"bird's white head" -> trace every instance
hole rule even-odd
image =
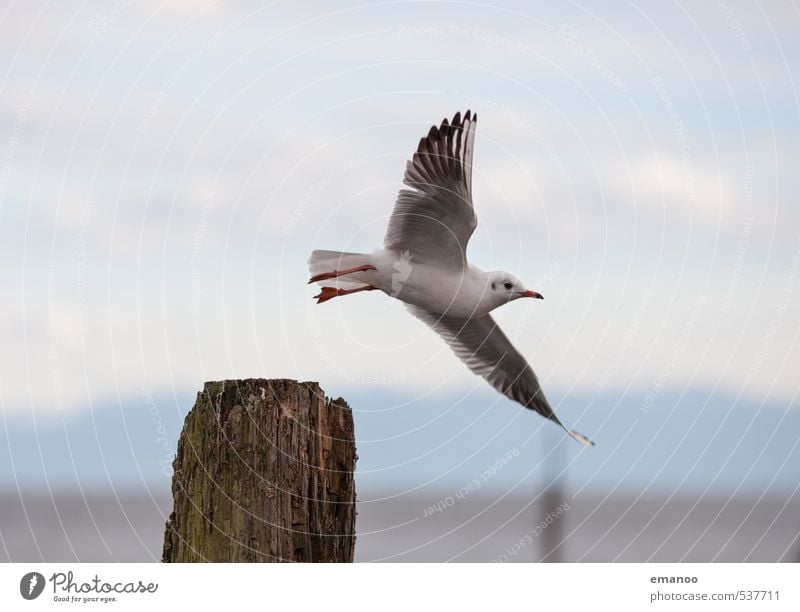
[[[487,295],[487,299],[493,304],[495,308],[514,300],[525,297],[530,298],[543,299],[543,296],[538,292],[527,289],[520,280],[510,273],[501,271],[488,272]]]

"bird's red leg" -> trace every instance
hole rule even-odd
[[[335,278],[357,272],[360,272],[372,270],[376,270],[375,266],[374,266],[368,264],[364,265],[342,270],[336,270],[332,272],[321,273],[313,276],[311,278],[308,282],[311,283]]]
[[[323,287],[318,295],[314,296],[318,304],[327,301],[336,297],[347,295],[363,291],[370,291],[377,288],[372,285],[367,285],[351,289],[340,289],[332,287]]]

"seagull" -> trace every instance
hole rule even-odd
[[[500,393],[559,425],[572,437],[585,445],[595,445],[588,438],[564,426],[545,397],[536,374],[491,316],[491,311],[519,298],[544,299],[540,293],[528,289],[511,273],[500,271],[484,271],[470,264],[466,255],[467,244],[477,225],[472,199],[472,162],[477,115],[467,110],[463,117],[458,111],[450,122],[445,118],[439,127],[432,126],[407,164],[403,182],[408,189],[400,189],[384,240],[384,247],[367,254],[314,249],[308,261],[311,277],[308,283],[318,283],[322,290],[315,297],[318,303],[364,291],[379,290],[403,302],[411,313],[439,334],[457,356],[473,373],[482,377]]]

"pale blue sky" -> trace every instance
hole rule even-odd
[[[797,394],[800,253],[798,68],[800,17],[790,3],[612,3],[600,9],[575,4],[407,2],[323,5],[147,1],[66,5],[12,2],[0,21],[0,235],[3,244],[0,395],[5,414],[79,411],[112,397],[141,397],[143,387],[190,393],[208,379],[260,376],[319,380],[330,392],[466,393],[484,384],[464,369],[442,342],[383,295],[360,295],[316,307],[306,284],[306,256],[312,248],[370,249],[379,246],[407,157],[429,125],[468,107],[479,114],[474,198],[480,224],[469,254],[480,267],[508,269],[547,296],[543,303],[510,305],[497,315],[556,397],[614,391],[704,388],[788,409]]]

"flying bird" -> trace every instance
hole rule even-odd
[[[565,427],[547,401],[534,371],[492,318],[491,311],[519,298],[543,298],[538,292],[528,289],[511,273],[500,271],[484,271],[467,262],[466,248],[477,224],[472,198],[472,161],[477,115],[468,110],[462,117],[459,111],[450,122],[445,118],[439,127],[433,126],[421,140],[411,160],[407,161],[404,182],[408,189],[400,189],[384,240],[384,247],[368,254],[321,250],[314,250],[309,258],[310,283],[319,283],[321,290],[315,298],[319,304],[338,297],[365,291],[379,290],[403,302],[411,313],[439,334],[463,363],[474,373],[482,377],[499,392],[561,426],[573,438],[586,445],[595,444],[586,437]]]

